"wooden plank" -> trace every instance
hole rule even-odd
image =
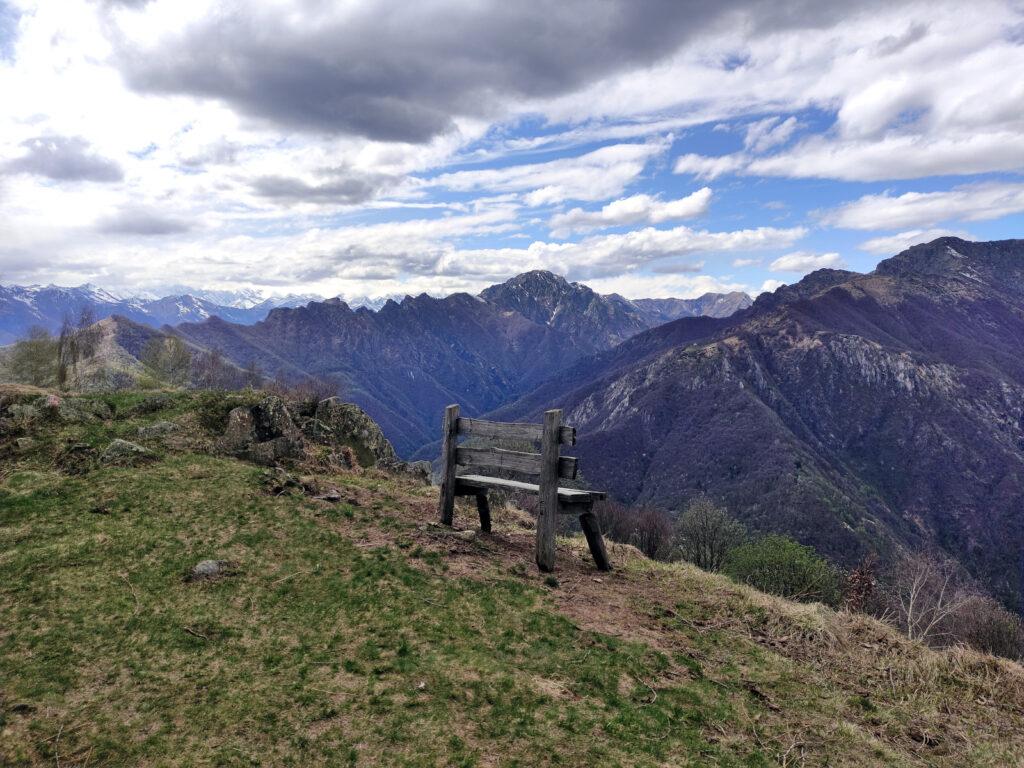
[[[482,533],[491,533],[491,516],[488,498],[486,490],[480,490],[476,495],[476,500]]]
[[[561,423],[561,410],[554,409],[545,412],[541,445],[541,469],[539,483],[539,513],[536,532],[535,557],[539,569],[543,572],[549,572],[554,569],[555,559],[555,540],[558,506],[559,435]]]
[[[491,447],[483,448],[459,446],[456,452],[456,463],[461,466],[471,466],[495,469],[500,469],[532,475],[541,475],[541,454],[514,451]],[[558,472],[560,478],[576,479],[578,460],[573,457],[559,457]]]
[[[591,510],[580,515],[579,520],[593,558],[598,569],[602,571],[611,571],[612,567],[607,553],[597,517]]]
[[[490,488],[515,492],[539,493],[539,485],[530,483],[502,478],[497,478],[479,475],[464,475],[456,477],[456,494],[461,495],[475,495],[478,488]],[[569,505],[596,500],[606,499],[606,492],[566,488],[558,488],[558,498]],[[566,508],[564,514],[579,514],[579,510]]]
[[[525,423],[507,423],[462,417],[458,421],[458,433],[462,435],[501,440],[538,442],[542,439],[543,426],[539,424]],[[574,427],[562,426],[559,432],[559,440],[561,444],[574,445],[576,440],[576,431]]]
[[[443,525],[451,526],[453,522],[457,464],[456,460],[457,450],[457,426],[459,414],[459,406],[455,404],[447,407],[444,414],[441,465],[441,480],[439,504],[440,519]]]

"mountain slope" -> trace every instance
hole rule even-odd
[[[678,508],[698,493],[711,493],[757,529],[786,531],[846,564],[870,550],[925,543],[943,547],[1011,604],[1022,605],[1024,560],[1024,241],[977,243],[945,238],[911,249],[883,263],[869,275],[827,270],[757,300],[752,308],[700,333],[693,320],[681,320],[638,336],[610,355],[579,363],[589,377],[570,373],[499,413],[506,418],[536,418],[543,408],[560,404],[580,432],[579,454],[589,479],[626,499]]]
[[[610,545],[616,571],[597,577],[580,536],[559,538],[557,585],[532,568],[530,517],[511,507],[494,510],[495,533],[446,532],[435,525],[436,489],[384,471],[346,471],[317,462],[297,467],[308,487],[335,488],[340,501],[326,501],[298,487],[277,488],[281,474],[207,452],[217,433],[206,431],[210,397],[178,392],[153,397],[130,392],[96,397],[105,408],[73,407],[71,413],[113,412],[106,421],[41,421],[24,434],[34,442],[20,449],[13,434],[0,434],[0,543],[0,615],[0,763],[6,766],[266,764],[380,766],[481,765],[761,766],[798,765],[934,767],[1014,765],[1024,748],[1024,672],[1019,665],[959,649],[934,652],[865,617],[776,599],[688,566],[652,564],[627,546]],[[116,437],[142,441],[154,454],[137,467],[94,466],[81,476],[65,473],[63,446],[98,452]],[[218,577],[194,580],[188,574],[203,559],[225,562]],[[0,388],[0,417],[11,403],[46,393]],[[460,506],[455,521],[466,526],[473,510]]]

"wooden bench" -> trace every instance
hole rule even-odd
[[[559,487],[559,479],[576,479],[578,459],[560,455],[560,445],[575,445],[575,428],[561,425],[561,410],[549,410],[544,414],[544,424],[506,423],[459,417],[459,405],[451,405],[445,410],[441,462],[440,515],[442,524],[452,526],[455,496],[475,496],[482,530],[489,533],[491,528],[490,510],[487,493],[491,489],[538,494],[540,498],[536,537],[536,562],[541,571],[550,572],[554,569],[556,517],[559,513],[577,515],[597,567],[601,570],[611,570],[597,518],[592,509],[595,501],[607,498],[604,492]],[[540,454],[489,447],[458,445],[460,436],[482,439],[540,443]],[[539,477],[538,484],[480,474],[458,473],[460,466],[483,470],[496,469],[519,475]]]

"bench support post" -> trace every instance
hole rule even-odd
[[[561,409],[545,411],[541,444],[541,471],[539,481],[539,513],[537,522],[535,555],[538,568],[545,573],[554,570],[555,556],[555,538],[558,510],[558,472],[560,441]]]
[[[588,510],[579,516],[580,523],[594,561],[598,569],[602,571],[609,571],[613,568],[608,557],[597,517],[592,511]]]
[[[487,533],[491,533],[491,517],[487,491],[483,489],[476,494],[476,500],[480,521],[481,532]]]
[[[448,406],[445,411],[443,423],[443,438],[439,508],[441,524],[448,526],[453,524],[455,494],[456,486],[456,453],[458,438],[457,431],[460,408],[457,404]]]

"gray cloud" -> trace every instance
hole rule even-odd
[[[194,228],[190,222],[176,217],[165,215],[153,209],[142,207],[131,207],[122,209],[116,213],[101,220],[98,224],[98,230],[106,234],[123,234],[145,236],[158,236],[184,233],[190,231]]]
[[[679,48],[687,39],[718,24],[753,34],[769,29],[825,25],[850,9],[849,4],[796,0],[762,4],[731,0],[711,4],[700,0],[564,0],[558,3],[504,1],[418,4],[389,0],[343,9],[325,0],[295,0],[292,6],[257,9],[229,4],[152,49],[140,49],[122,41],[119,61],[130,87],[143,92],[184,93],[223,100],[242,113],[289,128],[329,134],[352,134],[380,140],[423,142],[451,128],[455,116],[493,117],[515,99],[550,97],[565,94],[613,73],[656,62]]]
[[[21,145],[28,151],[23,156],[13,159],[0,167],[6,173],[25,173],[63,181],[117,182],[123,179],[123,171],[116,162],[94,153],[87,142],[80,138],[49,135],[39,137],[26,141]]]
[[[251,189],[259,196],[284,202],[302,202],[348,204],[357,204],[373,199],[383,189],[391,185],[394,181],[391,177],[380,174],[355,174],[339,169],[323,173],[330,179],[320,184],[310,184],[298,178],[281,176],[263,176],[252,181]]]

